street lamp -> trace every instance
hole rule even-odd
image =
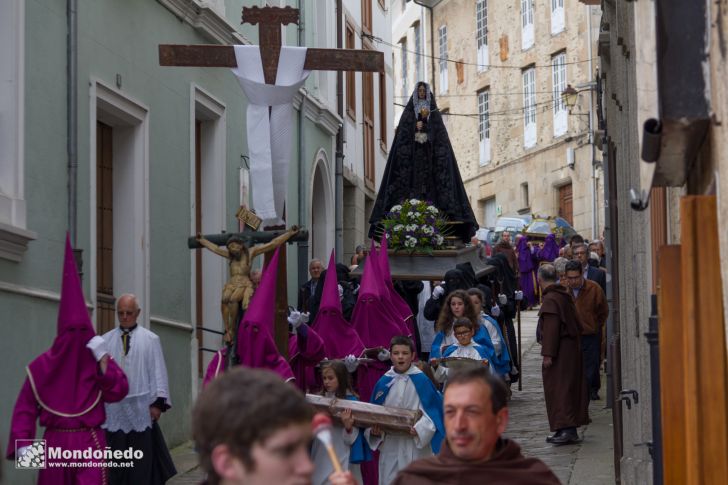
[[[578,99],[578,91],[569,84],[567,86],[561,94],[563,100],[567,107],[570,114]]]

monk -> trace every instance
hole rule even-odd
[[[444,424],[447,436],[438,455],[413,462],[399,473],[393,485],[467,485],[472,484],[555,485],[561,482],[544,463],[535,458],[524,458],[517,443],[501,436],[508,424],[507,391],[505,384],[496,376],[491,374],[487,368],[474,366],[451,373],[444,395]]]
[[[578,442],[579,438],[576,428],[589,422],[588,413],[588,395],[581,348],[580,333],[581,325],[573,298],[567,289],[556,281],[558,277],[555,267],[550,264],[543,264],[538,271],[538,280],[544,297],[539,312],[539,320],[537,328],[537,339],[542,347],[541,353],[543,357],[542,373],[546,407],[550,428],[555,433],[547,438],[547,442],[560,445]]]

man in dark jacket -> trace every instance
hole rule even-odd
[[[299,288],[297,310],[301,312],[310,312],[310,301],[316,292],[316,288],[318,284],[323,267],[321,261],[318,259],[312,259],[309,264],[309,269],[310,279]]]
[[[590,265],[589,262],[589,252],[587,246],[583,244],[578,244],[572,247],[573,258],[581,263],[584,276],[584,278],[593,281],[598,284],[606,296],[606,274],[604,270]]]

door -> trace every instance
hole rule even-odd
[[[115,324],[115,299],[113,289],[113,194],[112,143],[113,131],[112,127],[97,121],[96,186],[97,218],[96,258],[97,304],[96,312],[97,318],[97,333],[102,334],[114,328]]]
[[[573,207],[572,184],[569,184],[559,187],[559,213],[558,215],[564,219],[573,226]]]

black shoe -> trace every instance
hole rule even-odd
[[[594,401],[599,400],[600,400],[600,395],[599,397],[598,391],[595,390],[590,392],[590,400]]]
[[[558,437],[562,434],[562,430],[559,430],[548,436],[547,435],[546,442],[551,443],[553,443],[553,440]]]
[[[550,443],[557,445],[563,445],[577,443],[580,441],[578,434],[574,428],[569,430],[562,430],[561,434],[551,439]]]

